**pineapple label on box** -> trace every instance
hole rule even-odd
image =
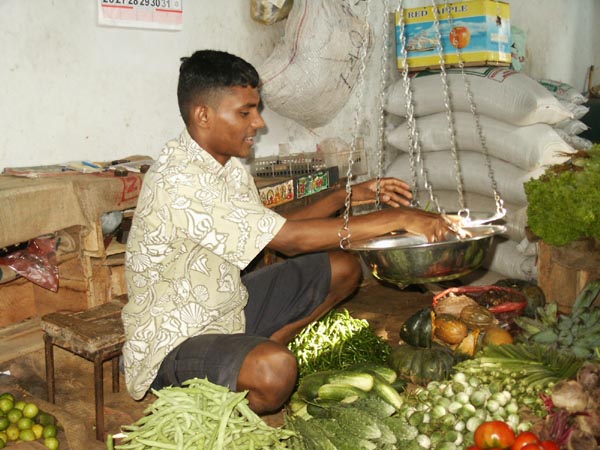
[[[511,61],[510,12],[509,3],[493,0],[473,0],[440,5],[436,8],[445,66],[457,66],[461,59],[466,66],[509,66]],[[440,59],[437,47],[438,33],[432,6],[403,9],[405,41],[409,71],[439,68]],[[403,68],[403,57],[401,45],[401,12],[396,12],[397,66]]]

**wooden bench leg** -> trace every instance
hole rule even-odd
[[[96,423],[96,439],[100,441],[104,441],[104,412],[103,405],[104,407],[103,388],[103,360],[101,354],[96,354],[94,361],[94,373],[95,395]]]
[[[53,346],[52,340],[49,335],[45,334],[44,336],[45,350],[45,358],[47,390],[47,398],[49,403],[55,403],[55,386],[54,369]]]
[[[120,387],[119,384],[119,356],[115,356],[117,357],[112,358],[111,362],[112,366],[112,392],[115,393],[119,392]]]

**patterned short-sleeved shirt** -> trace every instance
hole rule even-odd
[[[263,206],[253,179],[240,161],[233,157],[223,166],[197,144],[185,129],[178,139],[169,141],[146,175],[128,238],[125,267],[129,298],[122,314],[126,337],[123,352],[127,388],[132,398],[139,399],[143,397],[154,379],[162,361],[169,352],[189,337],[210,333],[237,333],[245,330],[244,310],[248,294],[242,282],[240,273],[274,237],[286,221],[282,216]]]

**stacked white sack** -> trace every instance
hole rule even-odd
[[[523,186],[525,182],[542,174],[547,166],[564,162],[574,149],[562,139],[552,125],[573,118],[573,113],[542,85],[524,74],[507,69],[484,67],[467,70],[467,80],[475,102],[498,190],[508,211],[503,223],[507,226],[506,239],[498,239],[494,250],[484,263],[484,267],[511,278],[531,279],[537,276],[535,269],[535,255],[524,254],[519,249],[528,243],[525,236],[527,198]],[[449,127],[444,102],[443,86],[439,74],[428,75],[418,74],[412,79],[411,84],[423,166],[440,204],[447,211],[459,209],[455,165],[450,149]],[[484,152],[466,94],[463,76],[459,70],[449,70],[447,75],[455,135],[466,206],[474,211],[495,211],[495,204]],[[388,134],[388,143],[404,152],[387,168],[386,175],[412,180],[409,156],[409,130],[404,122]],[[406,117],[404,81],[400,80],[387,91],[386,111]],[[419,180],[419,191],[424,189],[423,180]],[[427,200],[427,193],[423,192],[421,203]]]
[[[573,119],[573,113],[563,106],[558,99],[538,82],[525,74],[504,68],[489,67],[465,68],[465,75],[471,90],[479,114],[520,126],[531,125],[535,123],[555,124],[566,119]],[[444,88],[439,74],[435,72],[422,72],[411,75],[411,87],[414,104],[414,114],[418,117],[445,111],[444,100]],[[465,84],[461,71],[457,69],[447,69],[447,79],[452,111],[470,112],[470,104],[465,91]],[[386,93],[387,101],[385,107],[386,111],[403,117],[407,115],[404,82],[402,78],[390,86]]]
[[[524,126],[518,126],[486,116],[480,116],[479,120],[490,156],[514,165],[519,168],[528,171],[544,166],[562,163],[569,158],[564,155],[574,151],[572,147],[563,140],[551,125],[540,123]],[[447,116],[445,112],[440,112],[417,118],[416,122],[421,150],[425,152],[448,151],[450,145]],[[459,111],[452,114],[457,148],[466,151],[484,152],[472,113]],[[403,123],[387,135],[388,143],[403,152],[409,152],[409,131],[406,123]]]
[[[578,136],[589,128],[581,119],[588,113],[590,108],[584,105],[589,101],[587,97],[579,92],[572,86],[564,82],[547,79],[541,79],[537,81],[556,97],[565,107],[571,111],[573,115],[573,119],[566,119],[553,125],[559,136],[575,149],[580,150],[586,150],[592,147],[593,143],[588,139]]]

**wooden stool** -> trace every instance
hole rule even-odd
[[[46,372],[46,378],[48,389],[48,402],[55,403],[54,357],[53,346],[55,345],[69,351],[94,363],[94,379],[96,430],[96,438],[104,442],[104,432],[103,363],[110,359],[112,363],[112,392],[119,392],[119,357],[125,339],[121,317],[123,302],[118,301],[111,302],[79,312],[64,313],[58,312],[48,314],[42,317],[41,327],[44,332]]]

